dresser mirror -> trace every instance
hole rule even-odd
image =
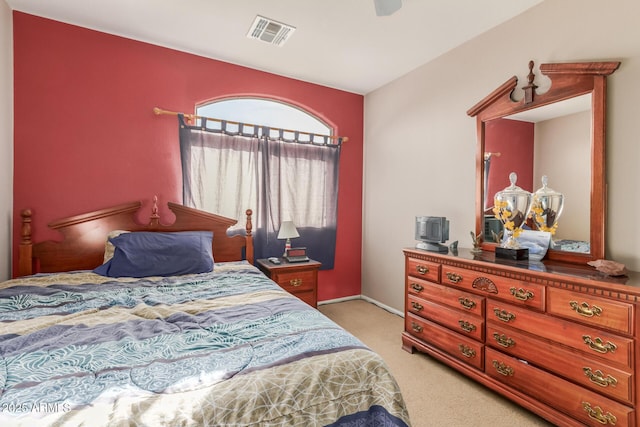
[[[483,233],[483,250],[495,250],[496,243],[491,230],[500,231],[502,226],[493,215],[493,196],[509,185],[509,173],[516,172],[518,176],[517,186],[533,193],[542,186],[542,176],[548,176],[548,187],[564,194],[564,206],[554,238],[554,246],[547,251],[546,259],[578,263],[605,258],[606,183],[605,158],[606,77],[619,68],[620,62],[596,62],[540,64],[539,72],[548,78],[548,90],[539,90],[535,80],[534,65],[531,60],[526,84],[516,93],[518,78],[512,77],[469,110],[468,115],[476,117],[478,143],[476,157],[476,234]],[[529,220],[528,225],[535,229],[533,222]]]

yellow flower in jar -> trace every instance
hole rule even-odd
[[[554,235],[557,229],[558,225],[558,223],[556,223],[551,227],[549,227],[542,225],[539,226],[540,231],[543,231],[551,233],[553,235]]]
[[[494,204],[493,211],[497,218],[504,218],[504,210],[508,207],[508,203],[506,201],[494,200]]]
[[[540,216],[542,215],[543,211],[542,205],[539,203],[537,203],[533,205],[531,209],[532,214],[534,214],[539,217]]]

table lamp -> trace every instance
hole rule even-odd
[[[287,253],[287,249],[291,249],[291,243],[290,239],[299,237],[299,235],[293,221],[282,221],[277,238],[278,239],[286,239],[285,246],[284,257]]]

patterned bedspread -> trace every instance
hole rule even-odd
[[[0,283],[0,425],[175,426],[307,426],[325,425],[348,426],[406,426],[410,422],[398,386],[380,357],[321,313],[288,294],[247,262],[218,263],[212,273],[164,278],[112,279],[85,272],[32,276]]]

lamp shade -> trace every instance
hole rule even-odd
[[[298,232],[293,222],[294,221],[282,221],[277,238],[280,239],[284,239],[295,238],[299,237]]]

